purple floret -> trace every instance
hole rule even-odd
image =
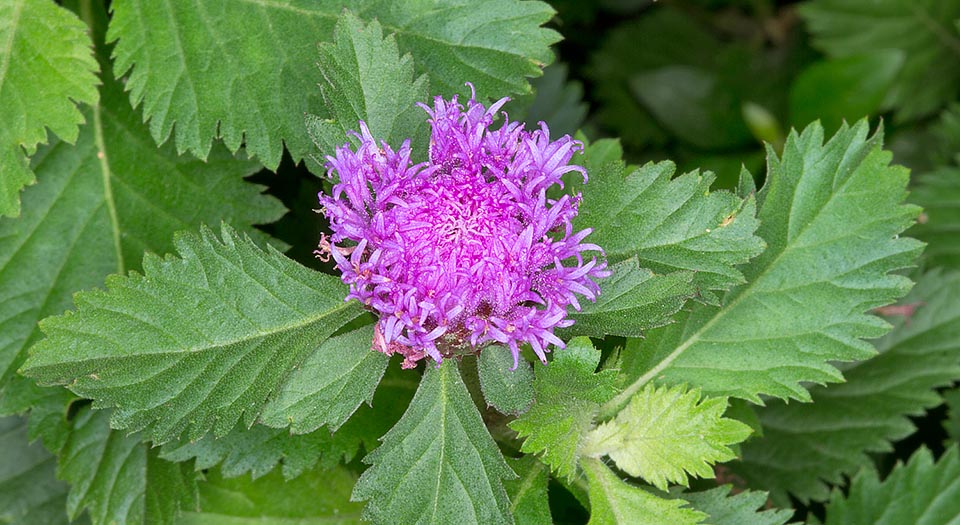
[[[609,275],[605,263],[592,256],[586,261],[583,252],[602,252],[598,246],[582,242],[591,230],[574,232],[571,221],[576,216],[580,197],[546,198],[547,188],[562,183],[561,175],[575,170],[588,179],[583,167],[567,164],[582,144],[566,135],[552,142],[546,124],[529,133],[521,123],[507,120],[496,131],[489,128],[506,97],[487,109],[471,97],[465,111],[454,96],[449,102],[437,96],[433,108],[423,105],[432,128],[429,162],[411,165],[409,139],[395,152],[385,141],[378,144],[363,121],[356,151],[347,144],[337,149],[326,165],[334,184],[331,197],[322,193],[318,197],[334,233],[320,241],[319,257],[333,256],[352,297],[380,315],[372,347],[387,354],[400,353],[407,369],[429,355],[438,363],[445,357],[477,352],[488,344],[504,344],[512,350],[516,367],[520,344],[527,342],[542,361],[551,346],[565,347],[553,330],[574,324],[567,316],[568,305],[579,310],[578,294],[594,302],[600,290],[595,280]]]

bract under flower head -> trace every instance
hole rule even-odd
[[[553,329],[572,325],[566,310],[571,305],[579,311],[578,294],[594,301],[600,290],[594,280],[609,274],[595,256],[585,261],[583,251],[601,252],[598,246],[581,242],[591,230],[574,232],[571,222],[576,215],[580,195],[549,199],[545,192],[567,172],[576,171],[588,178],[584,168],[567,164],[582,144],[567,136],[551,141],[546,123],[529,133],[521,123],[507,120],[496,130],[489,129],[506,98],[486,108],[472,97],[464,110],[455,96],[449,102],[437,96],[432,108],[421,104],[430,117],[432,132],[428,162],[411,165],[409,139],[396,151],[384,142],[378,144],[362,121],[356,151],[347,143],[326,159],[328,172],[336,182],[331,195],[318,195],[334,234],[321,240],[318,256],[333,256],[345,282],[351,286],[348,299],[357,299],[379,315],[373,347],[388,354],[401,353],[406,368],[429,355],[439,363],[445,357],[475,352],[492,343],[508,345],[517,361],[520,343],[528,343],[542,361],[551,346],[564,347]]]

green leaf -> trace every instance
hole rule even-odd
[[[15,217],[20,214],[20,192],[23,187],[34,183],[36,179],[27,157],[35,152],[38,144],[47,142],[47,129],[71,144],[77,140],[79,126],[85,119],[76,106],[81,103],[95,104],[97,100],[97,63],[91,51],[91,42],[85,25],[72,13],[49,0],[0,0],[0,120],[3,124],[0,128],[0,216]]]
[[[825,525],[897,525],[909,523],[932,525],[955,523],[960,516],[960,484],[956,483],[960,475],[960,454],[956,446],[948,449],[935,464],[929,449],[922,448],[915,452],[906,465],[899,464],[882,483],[873,469],[864,469],[852,481],[846,498],[840,490],[835,490],[826,509]]]
[[[714,292],[744,282],[743,274],[735,266],[746,262],[763,250],[764,242],[753,234],[759,225],[755,217],[756,206],[752,196],[744,200],[727,191],[708,191],[714,179],[713,174],[693,172],[672,178],[676,167],[670,162],[647,164],[624,175],[622,164],[606,164],[583,188],[583,202],[574,224],[575,229],[594,228],[589,240],[603,248],[610,262],[619,262],[635,256],[641,266],[662,275],[682,270],[695,272],[693,282],[700,291],[703,300],[709,303],[718,302]]]
[[[525,456],[518,459],[508,458],[508,463],[513,470],[521,475],[518,479],[505,481],[504,485],[510,498],[510,511],[517,525],[553,525],[548,498],[549,468],[532,456]]]
[[[325,113],[318,86],[324,78],[315,66],[317,42],[330,41],[343,5],[290,0],[208,5],[192,0],[153,2],[119,0],[112,3],[113,15],[108,38],[118,43],[114,52],[118,75],[128,75],[127,85],[133,105],[143,104],[154,139],[164,143],[173,133],[178,152],[189,151],[206,159],[213,136],[221,137],[233,152],[244,143],[249,153],[271,168],[278,166],[284,144],[296,161],[311,151],[303,115]],[[449,0],[428,4],[412,1],[365,0],[351,6],[364,21],[376,18],[388,33],[395,33],[400,53],[411,53],[420,72],[427,72],[443,93],[462,91],[464,82],[473,81],[482,97],[529,91],[526,77],[540,75],[540,67],[552,59],[548,46],[558,40],[557,32],[538,27],[552,17],[553,10],[542,2]],[[467,72],[463,78],[455,72]]]
[[[126,435],[110,429],[108,412],[91,410],[87,406],[78,412],[73,421],[73,429],[66,444],[60,452],[59,476],[71,484],[67,502],[68,515],[74,520],[86,508],[94,525],[155,523],[160,524],[172,524],[181,508],[191,508],[196,505],[197,495],[196,476],[189,464],[176,464],[159,459],[155,450],[143,441],[143,436],[139,434]]]
[[[668,499],[658,497],[640,488],[631,485],[617,477],[611,470],[598,459],[585,459],[583,463],[589,484],[591,510],[590,525],[661,525],[665,523],[676,525],[694,525],[702,523],[707,514],[687,507],[688,503],[680,499]]]
[[[694,509],[704,512],[709,516],[708,521],[711,525],[784,525],[793,514],[793,510],[773,509],[767,509],[767,496],[766,492],[750,491],[744,491],[733,494],[731,485],[727,485],[700,492],[680,492],[675,495],[687,501]]]
[[[536,364],[535,401],[530,410],[508,425],[518,432],[518,437],[525,439],[520,450],[526,453],[536,453],[561,476],[571,479],[576,476],[578,460],[587,435],[594,428],[594,419],[601,406],[616,394],[616,371],[606,370],[595,373],[600,361],[601,354],[586,337],[578,337],[568,342],[566,348],[556,351],[549,365]]]
[[[837,58],[884,53],[894,50],[900,51],[904,57],[903,65],[886,96],[883,109],[896,108],[899,120],[911,120],[935,112],[945,103],[955,99],[960,86],[960,37],[955,22],[960,16],[960,4],[935,0],[879,0],[867,3],[857,0],[812,0],[801,6],[800,11],[807,22],[813,37],[813,44],[830,56]]]
[[[347,131],[359,131],[358,121],[364,121],[373,136],[397,149],[406,138],[415,138],[413,150],[426,151],[426,114],[415,103],[427,101],[428,85],[426,74],[414,79],[414,64],[409,54],[400,57],[394,37],[383,38],[381,25],[375,20],[366,26],[353,13],[345,10],[338,20],[332,43],[323,43],[319,46],[320,58],[319,65],[323,78],[320,88],[326,106],[333,114],[333,120],[310,115],[307,120],[307,129],[313,141],[323,154],[333,154],[334,149],[344,143]]]
[[[363,460],[371,466],[363,473],[353,491],[352,499],[368,501],[363,518],[380,523],[512,523],[507,495],[502,482],[516,477],[504,461],[496,444],[490,436],[459,374],[455,360],[448,359],[438,367],[428,366],[420,385],[405,415],[382,439],[382,445]]]
[[[944,397],[947,408],[947,416],[943,424],[949,440],[953,442],[960,443],[960,388],[954,388],[944,393]]]
[[[839,382],[843,376],[831,362],[865,359],[876,352],[863,338],[876,338],[887,332],[890,325],[867,311],[893,302],[911,287],[909,279],[889,273],[912,264],[923,244],[898,235],[913,222],[920,209],[902,204],[909,170],[889,166],[890,154],[881,150],[880,133],[867,139],[868,125],[864,120],[853,127],[844,127],[824,145],[822,128],[818,123],[788,137],[782,158],[769,150],[767,183],[758,195],[760,227],[758,233],[768,245],[766,252],[743,268],[747,283],[728,292],[721,307],[697,306],[684,322],[650,331],[642,352],[624,354],[623,371],[633,383],[604,408],[604,417],[610,417],[650,380],[671,384],[685,383],[702,389],[707,395],[739,397],[759,404],[763,395],[807,401],[811,396],[801,383]]]
[[[956,206],[960,198],[960,167],[944,167],[922,175],[917,178],[911,192],[910,201],[923,207],[924,211],[918,224],[911,229],[910,233],[928,244],[924,257],[929,267],[941,266],[954,269],[960,269],[960,207]]]
[[[683,385],[655,389],[652,384],[635,395],[630,402],[615,418],[600,425],[588,435],[582,451],[583,456],[598,458],[609,455],[621,470],[635,477],[640,477],[664,491],[670,482],[688,485],[688,474],[708,479],[714,476],[712,464],[729,461],[737,456],[728,446],[744,441],[752,432],[749,426],[736,420],[722,417],[728,405],[726,398],[701,398],[700,390],[689,390]]]
[[[254,481],[244,478],[227,479],[218,471],[213,471],[207,475],[207,481],[199,486],[199,510],[186,510],[176,522],[177,525],[241,525],[255,523],[262,525],[295,525],[360,524],[361,505],[349,501],[350,492],[357,476],[343,466],[326,470],[314,470],[292,481],[286,481],[275,471]]]
[[[607,335],[640,336],[645,330],[670,323],[674,314],[681,309],[688,299],[693,298],[698,292],[692,284],[695,274],[688,271],[680,271],[664,275],[658,275],[644,268],[640,268],[636,259],[632,258],[608,267],[613,274],[599,281],[601,291],[596,302],[584,302],[580,311],[570,311],[569,318],[575,321],[574,325],[561,331],[562,336],[583,335],[602,337]]]
[[[588,105],[583,99],[583,87],[581,82],[569,78],[568,64],[556,62],[543,69],[543,76],[532,80],[533,94],[512,99],[503,109],[515,119],[522,115],[528,127],[537,128],[541,121],[547,123],[552,136],[558,137],[567,134],[573,136],[582,127],[588,111]]]
[[[479,355],[477,363],[479,378],[483,395],[486,402],[503,414],[514,415],[519,415],[525,412],[534,401],[534,390],[533,386],[534,376],[532,368],[529,362],[522,358],[518,359],[515,370],[513,357],[508,348],[498,345],[485,348]]]
[[[338,430],[363,402],[371,403],[375,390],[387,367],[390,358],[381,352],[372,350],[373,325],[368,326],[328,339],[306,358],[289,376],[278,391],[265,406],[259,421],[272,427],[285,427],[289,425],[292,433],[307,433],[326,425],[332,431]]]
[[[45,384],[63,384],[82,397],[94,398],[97,407],[117,406],[110,423],[116,428],[145,431],[157,445],[185,434],[186,439],[195,440],[212,430],[217,437],[227,434],[241,418],[248,427],[253,424],[270,397],[279,392],[292,371],[330,335],[362,312],[356,302],[344,303],[344,287],[338,278],[310,271],[272,249],[265,251],[224,225],[221,241],[205,227],[199,235],[184,233],[175,240],[181,258],[147,255],[144,259],[144,273],[109,277],[106,291],[96,290],[76,294],[77,311],[44,320],[40,325],[47,337],[34,347],[23,371]]]
[[[903,63],[904,54],[897,50],[886,50],[864,55],[857,55],[816,62],[800,73],[791,87],[789,98],[791,122],[799,127],[820,119],[828,132],[836,131],[844,120],[849,122],[877,114]]]
[[[828,499],[829,484],[840,484],[860,468],[873,464],[872,453],[893,451],[892,443],[913,434],[917,429],[907,416],[918,416],[943,402],[936,389],[960,379],[960,363],[956,357],[960,349],[960,274],[935,271],[921,278],[914,289],[901,303],[910,315],[898,328],[876,343],[879,355],[844,370],[846,383],[810,389],[813,403],[791,404],[772,402],[758,411],[764,430],[764,438],[750,441],[742,446],[742,462],[732,464],[731,468],[751,485],[770,490],[775,501],[784,505],[789,504],[788,492],[801,501]]]
[[[67,485],[55,478],[56,458],[38,443],[29,444],[26,419],[19,417],[0,418],[0,522],[25,525],[36,524],[60,525],[68,523],[66,512],[66,503]]]

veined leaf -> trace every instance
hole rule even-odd
[[[27,157],[35,152],[38,144],[46,142],[48,129],[67,142],[74,143],[78,135],[78,125],[84,122],[84,117],[75,105],[80,103],[95,104],[97,100],[97,63],[92,54],[90,38],[86,32],[86,26],[72,13],[49,0],[0,0],[0,120],[3,124],[0,128],[0,216],[15,217],[20,214],[20,192],[23,187],[34,183],[36,179]]]
[[[583,449],[583,456],[599,458],[606,455],[613,459],[621,470],[635,477],[641,477],[662,490],[666,490],[669,482],[688,485],[688,474],[710,479],[714,476],[712,464],[728,461],[736,456],[729,446],[743,441],[752,433],[749,426],[736,420],[722,417],[728,403],[726,398],[701,398],[699,390],[689,390],[683,385],[659,388],[649,385],[633,397],[630,402],[615,418],[600,425],[589,434]]]
[[[479,355],[477,360],[478,374],[483,395],[488,406],[492,406],[504,414],[520,415],[528,409],[534,400],[534,376],[532,368],[529,362],[522,358],[517,361],[516,369],[511,370],[514,364],[511,352],[505,347],[497,345],[485,348]]]
[[[199,508],[187,510],[176,520],[176,525],[240,525],[254,523],[261,525],[336,525],[360,524],[361,505],[349,501],[350,491],[357,477],[345,467],[338,467],[326,470],[314,470],[292,481],[287,481],[275,471],[261,478],[254,480],[243,478],[225,479],[218,470],[209,473],[205,482],[199,486]]]
[[[438,367],[428,366],[420,386],[404,416],[382,439],[382,445],[363,460],[371,466],[363,473],[353,491],[352,500],[368,500],[363,516],[370,521],[388,523],[460,523],[468,524],[513,523],[503,481],[517,477],[504,461],[496,444],[490,436],[461,378],[455,360],[447,359]]]
[[[878,0],[867,3],[857,0],[815,0],[804,3],[800,9],[812,32],[814,45],[833,57],[846,57],[898,50],[904,54],[904,62],[886,97],[885,108],[896,108],[898,119],[909,120],[931,114],[947,102],[955,99],[960,86],[960,34],[955,23],[960,16],[960,4],[935,0]]]
[[[530,455],[518,459],[508,458],[508,463],[515,472],[519,473],[519,479],[505,481],[504,484],[511,501],[509,512],[513,515],[516,525],[552,525],[553,521],[550,510],[548,498],[548,492],[549,472],[548,467]]]
[[[601,406],[616,394],[616,371],[606,370],[595,373],[601,356],[587,337],[578,337],[568,342],[566,348],[553,353],[553,359],[549,365],[536,364],[536,371],[534,403],[528,411],[509,425],[524,441],[520,451],[540,454],[543,461],[561,476],[571,479],[576,476],[579,457],[588,432],[593,429],[595,417]]]
[[[278,165],[284,144],[297,161],[310,152],[303,114],[325,114],[317,85],[323,80],[316,66],[316,42],[330,41],[343,4],[290,0],[209,4],[192,0],[149,2],[118,0],[111,5],[114,12],[108,40],[118,42],[114,53],[118,75],[130,75],[127,85],[133,105],[143,104],[154,139],[163,143],[173,132],[177,149],[206,158],[213,137],[221,136],[232,151],[244,143],[250,153],[272,169]],[[463,82],[472,81],[483,98],[530,90],[525,77],[540,75],[540,67],[552,59],[548,46],[560,38],[554,31],[538,27],[551,18],[553,11],[545,3],[510,0],[449,0],[428,4],[413,1],[364,0],[351,6],[362,20],[378,19],[388,33],[395,33],[400,52],[411,52],[419,71],[428,73],[443,94],[464,90]],[[460,78],[452,71],[469,71],[468,78]]]
[[[689,508],[687,502],[680,499],[668,499],[658,497],[640,488],[631,485],[617,477],[611,470],[598,459],[585,459],[583,464],[589,484],[591,510],[590,525],[661,525],[665,523],[676,525],[698,525],[708,516],[704,512]]]
[[[59,475],[71,484],[66,506],[70,517],[75,520],[85,508],[94,525],[122,524],[173,524],[180,508],[191,508],[196,505],[197,495],[196,476],[189,464],[176,464],[159,459],[140,434],[127,435],[110,429],[108,412],[84,408],[74,417],[72,433],[60,453]]]
[[[943,266],[947,268],[960,269],[960,207],[956,206],[960,199],[960,167],[944,167],[919,176],[911,190],[910,201],[923,207],[924,211],[922,220],[910,230],[911,234],[929,244],[923,257],[929,267]]]
[[[253,425],[269,398],[278,392],[292,371],[332,333],[362,312],[356,302],[344,303],[344,287],[337,278],[308,270],[273,249],[264,251],[225,225],[220,240],[207,228],[198,235],[188,233],[177,236],[176,244],[181,258],[145,256],[143,273],[109,277],[106,291],[96,290],[76,294],[77,311],[44,320],[40,325],[47,337],[35,346],[23,369],[44,384],[64,384],[80,396],[93,398],[97,407],[116,406],[110,423],[116,428],[145,431],[157,445],[185,434],[186,439],[195,440],[212,430],[217,437],[227,434],[242,417],[246,426]]]
[[[914,453],[907,464],[899,464],[881,483],[875,470],[864,469],[853,479],[847,496],[838,490],[834,491],[826,509],[825,525],[897,525],[911,523],[928,525],[951,524],[956,522],[960,515],[960,454],[954,445],[935,463],[929,450],[922,448]]]
[[[40,443],[29,444],[26,419],[19,417],[0,418],[0,522],[7,524],[38,524],[59,525],[68,523],[66,511],[66,498],[68,486],[55,478],[56,460]]]
[[[776,502],[789,505],[788,493],[802,501],[828,499],[829,484],[840,484],[860,468],[874,464],[868,453],[892,451],[892,442],[905,438],[917,430],[907,416],[916,416],[942,402],[936,389],[960,379],[960,362],[956,359],[960,346],[960,274],[935,271],[921,278],[915,288],[901,303],[910,317],[887,336],[876,343],[879,355],[844,370],[846,383],[810,389],[813,403],[797,404],[774,402],[758,410],[765,436],[742,445],[742,462],[732,464],[731,468],[751,485],[770,490]]]
[[[394,36],[383,37],[381,25],[375,20],[366,26],[353,13],[345,10],[337,22],[332,43],[322,43],[319,48],[320,56],[319,66],[323,77],[320,87],[325,105],[333,115],[333,120],[312,115],[307,118],[307,130],[322,154],[333,154],[334,149],[346,142],[346,132],[359,130],[358,121],[364,121],[373,136],[379,140],[384,140],[397,150],[406,138],[413,138],[412,150],[427,151],[426,113],[415,104],[427,101],[428,85],[426,74],[414,79],[414,64],[409,54],[400,57]]]
[[[760,394],[808,401],[811,396],[801,383],[838,382],[842,376],[830,361],[849,361],[870,358],[876,351],[863,338],[877,338],[888,331],[889,324],[866,311],[894,302],[910,288],[909,279],[888,272],[911,265],[923,244],[897,236],[913,222],[920,209],[902,204],[909,171],[889,166],[890,154],[881,150],[881,134],[867,138],[868,126],[864,120],[853,127],[844,127],[824,145],[822,128],[817,123],[787,138],[782,159],[769,150],[767,182],[760,194],[759,235],[769,244],[765,253],[743,268],[747,283],[728,292],[721,307],[697,306],[684,322],[650,331],[641,353],[624,354],[623,370],[632,383],[604,409],[604,417],[612,417],[642,386],[651,381],[697,386],[710,396],[727,395],[761,403]]]
[[[695,509],[708,514],[708,522],[712,525],[784,525],[790,518],[793,512],[789,510],[779,509],[766,509],[767,503],[767,496],[766,492],[750,491],[743,491],[732,495],[731,485],[727,485],[700,492],[677,492],[676,496],[688,502]]]

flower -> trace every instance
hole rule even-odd
[[[487,109],[472,96],[464,109],[455,96],[449,101],[437,96],[432,108],[420,103],[429,115],[432,128],[428,162],[412,165],[409,139],[396,151],[384,142],[378,144],[363,121],[359,123],[358,148],[345,144],[327,158],[328,175],[335,181],[331,195],[318,195],[333,234],[322,237],[316,254],[323,259],[332,255],[350,290],[347,300],[355,299],[379,314],[372,347],[387,354],[400,353],[407,369],[429,355],[439,364],[443,358],[475,352],[490,344],[505,344],[512,350],[515,368],[521,343],[528,343],[543,362],[550,346],[565,347],[553,330],[574,324],[567,316],[568,305],[580,310],[577,294],[595,302],[600,289],[594,280],[609,275],[605,263],[594,256],[586,261],[583,252],[602,252],[598,246],[582,242],[591,230],[573,231],[572,220],[577,214],[580,195],[548,199],[546,190],[555,184],[564,187],[560,176],[573,171],[588,177],[583,167],[567,164],[583,144],[566,136],[551,142],[547,124],[531,132],[505,115],[503,124],[496,130],[489,129],[498,110],[509,100],[504,97]]]

